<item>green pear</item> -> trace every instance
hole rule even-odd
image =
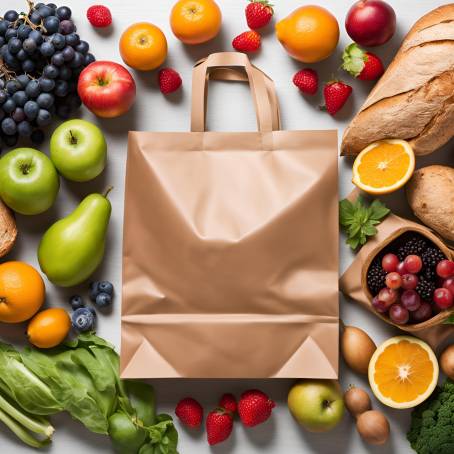
[[[77,285],[88,279],[102,261],[104,255],[106,234],[111,212],[111,205],[107,197],[108,190],[105,195],[95,194],[88,195],[71,214],[55,223],[45,232],[38,249],[38,258],[41,269],[52,283],[59,286],[68,287]]]

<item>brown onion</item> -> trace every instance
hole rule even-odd
[[[361,414],[371,409],[371,401],[369,395],[363,389],[352,386],[345,392],[344,397],[344,402],[347,409],[355,418]]]
[[[390,427],[388,420],[381,412],[374,410],[364,412],[358,417],[356,425],[358,432],[365,442],[372,445],[383,445],[389,439]]]
[[[376,346],[372,339],[362,330],[356,327],[350,326],[345,326],[341,338],[341,349],[344,360],[349,367],[356,372],[362,374],[368,374],[368,366],[371,358],[376,349]]]
[[[440,366],[444,374],[452,380],[454,380],[454,344],[447,346],[446,348],[441,355],[439,360]]]

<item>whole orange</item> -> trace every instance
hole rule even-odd
[[[166,37],[159,27],[147,22],[140,22],[129,26],[123,33],[120,39],[119,46],[121,56],[124,62],[129,66],[135,69],[145,71],[153,70],[163,64],[167,56],[167,49],[168,49]]]
[[[15,261],[11,261],[0,264],[0,322],[11,323],[19,323],[29,319],[38,311],[44,302],[45,298],[45,286],[41,275],[30,265],[23,262]]]
[[[30,342],[38,348],[52,348],[60,344],[66,337],[71,327],[71,322],[68,314],[63,308],[52,308],[40,312],[33,317],[28,326],[27,331],[27,335]]]
[[[220,30],[222,21],[222,14],[220,8],[214,0],[179,0],[174,6],[171,12],[170,23],[173,32],[178,39],[186,44],[194,45],[206,42],[216,37]]]
[[[276,34],[278,39],[290,55],[297,60],[307,63],[314,63],[325,59],[331,55],[335,50],[339,40],[339,26],[335,17],[327,9],[313,5],[309,5],[298,8],[286,18],[276,24]]]

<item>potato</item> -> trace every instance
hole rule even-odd
[[[450,167],[438,165],[433,165],[416,170],[406,187],[407,198],[408,202],[414,213],[422,222],[448,240],[454,240],[454,169]]]

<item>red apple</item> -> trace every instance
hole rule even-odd
[[[87,66],[80,74],[78,84],[78,93],[84,105],[97,116],[105,118],[111,118],[119,116],[128,111],[134,102],[136,93],[136,86],[133,78],[127,69],[121,65],[117,63],[109,61],[96,61]]]
[[[348,12],[345,23],[348,34],[358,44],[369,47],[382,45],[391,39],[395,32],[396,28],[396,16],[392,7],[387,3],[381,0],[360,0],[355,3]]]

